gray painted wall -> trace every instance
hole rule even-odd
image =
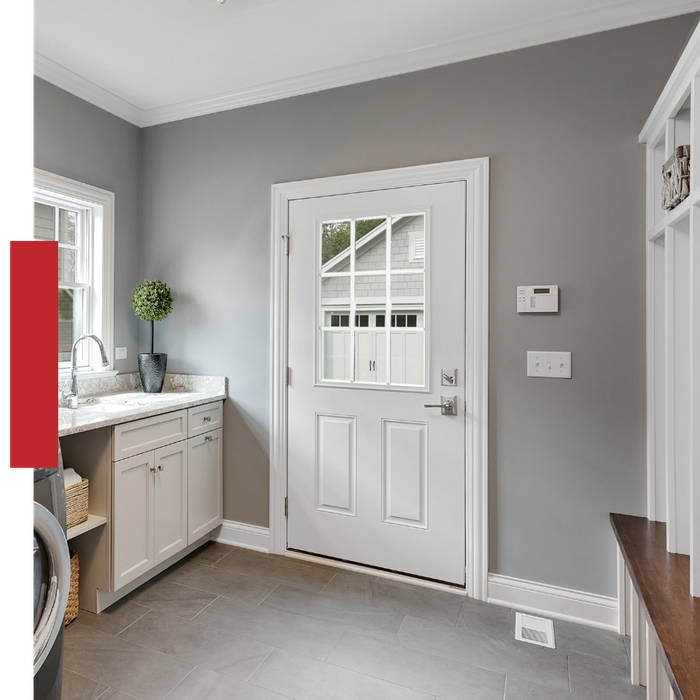
[[[120,372],[137,371],[137,354],[139,350],[139,323],[130,307],[131,294],[139,279],[138,241],[139,237],[140,152],[141,136],[140,129],[35,77],[34,84],[34,163],[35,167],[107,190],[115,193],[115,346],[127,346],[127,360],[114,360],[114,367]]]
[[[156,327],[156,349],[168,352],[172,371],[227,375],[231,400],[226,402],[224,518],[263,526],[267,524],[270,379],[270,186],[274,183],[482,156],[491,157],[490,446],[490,570],[495,573],[608,595],[615,595],[614,545],[607,518],[610,511],[645,513],[644,228],[644,151],[636,137],[694,27],[695,14],[358,85],[148,128],[143,131],[139,255],[140,277],[161,277],[175,290],[175,312]],[[517,284],[558,283],[561,289],[561,314],[519,317],[514,309]],[[573,379],[556,381],[525,378],[526,350],[570,350],[573,354]],[[146,349],[149,333],[141,328],[141,348]],[[56,96],[52,100],[73,105],[74,98]],[[117,134],[127,128],[114,119]]]

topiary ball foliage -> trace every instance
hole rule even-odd
[[[140,283],[136,286],[133,292],[131,305],[137,317],[142,320],[149,321],[159,321],[165,319],[171,312],[173,308],[173,297],[170,288],[163,282],[159,280],[152,280]]]

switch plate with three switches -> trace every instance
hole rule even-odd
[[[527,377],[571,378],[571,352],[527,351]]]

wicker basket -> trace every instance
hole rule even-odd
[[[66,611],[65,616],[65,625],[67,625],[77,617],[79,608],[79,559],[77,553],[70,551],[71,556],[70,560],[71,568],[70,585]]]
[[[88,520],[88,500],[89,480],[84,478],[79,484],[66,488],[66,511],[67,529]]]

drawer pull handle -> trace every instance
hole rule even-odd
[[[213,436],[209,435],[206,435],[204,439],[206,441],[211,441],[213,440]]]
[[[204,422],[210,422],[211,420],[211,416],[204,416],[203,418]]]

